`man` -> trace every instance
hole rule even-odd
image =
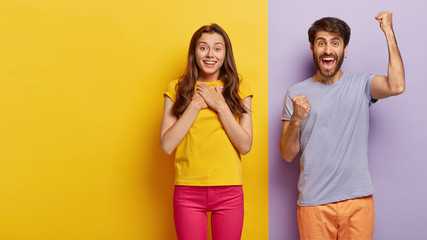
[[[347,51],[350,34],[350,29],[344,21],[336,18],[323,18],[316,21],[308,31],[311,52],[318,71],[314,76],[289,88],[286,94],[282,119],[283,125],[280,146],[282,157],[290,163],[300,152],[301,173],[298,184],[299,192],[297,220],[301,239],[373,239],[374,219],[373,188],[368,170],[367,147],[369,124],[369,106],[377,100],[403,93],[405,86],[404,69],[392,26],[392,12],[380,12],[376,17],[387,40],[389,55],[388,76],[368,74],[351,74],[342,72],[340,68]]]

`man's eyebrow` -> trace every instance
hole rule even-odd
[[[341,39],[339,37],[336,37],[329,39],[333,41],[337,40],[341,42]],[[319,37],[314,41],[325,40],[327,39],[323,37]]]

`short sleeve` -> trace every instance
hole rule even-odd
[[[288,121],[290,120],[293,113],[292,97],[290,92],[288,89],[287,92],[286,92],[283,104],[283,108],[281,120],[284,121]]]
[[[178,80],[174,80],[170,82],[165,92],[164,91],[164,95],[168,96],[174,103],[176,100],[176,86],[178,82]]]
[[[252,97],[253,95],[247,82],[243,80],[241,80],[239,85],[239,89],[238,93],[241,99],[245,99],[245,98],[250,96]]]
[[[371,86],[372,80],[375,75],[371,73],[366,73],[364,76],[367,80],[366,79],[365,94],[369,100],[369,106],[374,103],[378,101],[378,99],[373,99],[371,96]]]

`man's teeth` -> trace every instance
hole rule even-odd
[[[328,57],[330,58],[324,58],[321,60],[328,61],[332,61],[335,59],[332,57]]]

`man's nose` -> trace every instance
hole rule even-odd
[[[330,54],[332,51],[331,52],[332,49],[330,44],[326,44],[325,48],[325,52],[326,54]]]

